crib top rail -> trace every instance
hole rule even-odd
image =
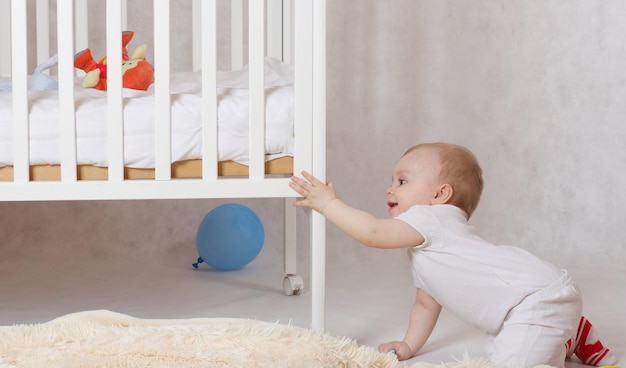
[[[126,180],[124,161],[124,105],[121,64],[108,63],[107,119],[108,123],[108,161],[107,180],[79,180],[79,166],[77,160],[73,54],[88,42],[78,34],[85,34],[88,5],[88,0],[57,0],[55,33],[57,38],[60,122],[61,126],[61,165],[60,181],[33,181],[29,155],[29,126],[28,51],[24,49],[30,30],[28,0],[0,0],[0,50],[11,50],[0,54],[0,74],[6,74],[8,64],[13,87],[14,130],[13,134],[14,160],[12,181],[0,183],[0,200],[77,200],[102,199],[201,198],[274,197],[293,196],[285,176],[267,175],[265,159],[265,118],[264,58],[268,52],[295,64],[294,91],[294,147],[293,172],[309,171],[324,179],[325,175],[325,0],[277,0],[255,1],[231,0],[233,45],[243,44],[246,28],[248,46],[232,53],[232,66],[237,67],[243,63],[243,55],[247,52],[249,75],[249,146],[250,158],[247,177],[221,178],[216,149],[218,142],[216,111],[219,103],[216,94],[217,46],[216,31],[217,15],[215,2],[193,0],[193,69],[202,71],[202,139],[202,177],[195,179],[173,179],[171,157],[171,92],[170,87],[172,30],[170,26],[171,0],[152,0],[154,31],[155,99],[155,147],[156,163],[153,180]],[[106,35],[106,51],[109,60],[121,59],[121,31],[125,29],[127,0],[106,0]],[[40,27],[50,26],[50,19],[43,14],[49,10],[48,0],[35,0],[37,12],[37,39],[50,37]],[[50,55],[50,46],[43,42],[37,49],[37,54]]]

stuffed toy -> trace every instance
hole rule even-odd
[[[54,55],[36,67],[33,74],[28,77],[28,91],[35,91],[58,90],[58,82],[47,74],[43,73],[44,71],[58,65],[58,59],[57,55]],[[12,83],[10,79],[4,81],[0,81],[0,91],[7,92],[12,92]]]
[[[136,48],[133,54],[129,57],[127,49],[128,44],[134,35],[134,31],[123,31],[122,36],[122,87],[140,90],[147,90],[154,80],[154,70],[152,64],[145,60],[147,45],[141,45]],[[83,87],[88,88],[93,88],[105,91],[107,90],[107,57],[102,57],[98,63],[93,58],[90,49],[88,48],[77,53],[74,57],[74,66],[86,72],[82,82]]]

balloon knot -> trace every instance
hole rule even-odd
[[[197,263],[193,263],[192,266],[196,269],[197,269],[199,264],[204,262],[204,261],[200,256],[197,260]]]

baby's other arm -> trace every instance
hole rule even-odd
[[[330,221],[347,234],[368,247],[392,249],[412,247],[424,243],[424,238],[419,232],[409,225],[402,221],[394,219],[379,219],[369,213],[351,207],[340,200],[337,196],[332,183],[323,183],[308,173],[302,172],[304,179],[293,176],[289,186],[306,199],[294,202],[294,206],[304,206],[309,207],[325,216]]]
[[[399,360],[405,360],[414,356],[424,345],[431,334],[435,326],[442,308],[438,302],[428,294],[421,289],[417,289],[415,301],[411,309],[408,328],[403,341],[394,341],[382,344],[377,348],[381,352],[387,352],[392,349],[395,350]]]

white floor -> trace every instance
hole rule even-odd
[[[285,322],[305,327],[310,323],[310,289],[306,289],[300,296],[288,297],[282,294],[282,261],[273,250],[263,251],[255,261],[242,270],[230,272],[216,272],[203,265],[197,271],[191,266],[197,255],[193,246],[181,246],[159,253],[136,252],[99,254],[88,247],[67,249],[57,252],[34,246],[33,251],[5,252],[0,261],[0,325],[43,322],[68,313],[85,310],[107,309],[144,318],[239,317]],[[386,340],[402,338],[414,293],[403,256],[393,256],[378,264],[356,260],[330,260],[327,272],[327,308],[326,331],[332,335],[349,337],[364,345],[375,346]],[[626,329],[626,289],[624,285],[626,268],[592,269],[570,269],[585,293],[586,314],[602,332],[603,341],[617,353],[622,367],[626,367],[625,338],[621,335]],[[482,334],[444,312],[433,335],[419,356],[409,360],[410,364],[419,361],[438,363],[462,356],[466,350],[472,356],[480,356],[482,352]],[[307,286],[309,277],[307,261],[300,267]],[[576,367],[577,363],[569,362],[567,367]]]

